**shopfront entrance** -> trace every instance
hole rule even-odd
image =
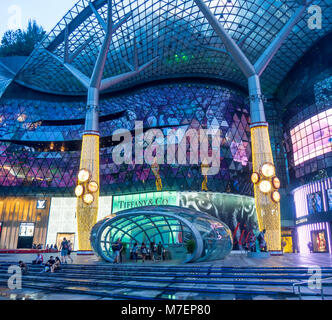
[[[62,242],[65,237],[67,239],[65,240],[70,240],[70,241],[73,245],[75,242],[75,233],[57,233],[56,243],[58,248],[60,248],[61,244],[61,242]]]
[[[22,223],[20,224],[19,233],[17,247],[19,249],[31,249],[33,244],[34,233],[34,229],[35,229],[34,223]]]

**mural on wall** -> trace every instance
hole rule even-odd
[[[207,192],[181,192],[179,195],[179,206],[190,208],[207,213],[218,218],[225,223],[226,223],[233,233],[234,245],[234,249],[239,249],[239,244],[243,244],[246,240],[246,237],[249,231],[256,228],[258,224],[254,198],[230,194],[226,194]]]

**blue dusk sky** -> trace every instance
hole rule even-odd
[[[36,20],[38,24],[42,26],[48,34],[60,20],[74,5],[79,0],[0,0],[0,39],[2,39],[3,33],[9,29],[15,29],[15,26],[21,25],[22,29],[26,29],[29,19]]]

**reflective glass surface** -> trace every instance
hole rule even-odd
[[[153,207],[141,207],[123,211],[117,213],[116,217],[107,217],[103,220],[98,222],[92,229],[90,238],[92,246],[97,253],[104,259],[108,261],[113,262],[115,256],[111,246],[119,239],[129,251],[136,242],[140,248],[143,242],[149,247],[151,243],[157,244],[160,242],[167,251],[169,259],[192,261],[201,261],[221,259],[228,255],[232,248],[233,243],[231,230],[221,221],[204,213],[190,209],[173,206],[161,206]],[[190,253],[190,257],[186,257],[186,245],[191,239],[195,244],[195,249],[193,253]]]

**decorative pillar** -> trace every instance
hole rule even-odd
[[[78,198],[77,203],[77,214],[78,236],[79,251],[91,251],[90,240],[90,234],[92,227],[96,224],[97,220],[98,211],[99,195],[99,188],[93,195],[93,202],[90,204],[84,202],[84,196]],[[91,181],[95,181],[99,187],[99,135],[88,134],[84,134],[83,136],[81,157],[80,164],[80,170],[84,169],[90,172],[91,177]]]
[[[281,251],[281,235],[280,206],[279,199],[273,199],[274,191],[278,197],[279,194],[277,190],[280,185],[276,185],[276,181],[280,181],[275,177],[275,171],[273,158],[267,122],[266,122],[262,97],[260,86],[259,76],[255,75],[250,77],[248,82],[249,86],[251,117],[251,140],[252,148],[253,174],[252,178],[254,185],[255,202],[259,227],[260,231],[266,230],[265,238],[267,245],[268,251],[275,252]],[[263,164],[268,164],[266,168],[271,169],[271,173],[264,172]]]
[[[92,251],[90,243],[90,234],[92,227],[96,224],[97,220],[99,199],[99,117],[98,107],[99,101],[99,90],[90,87],[88,95],[88,106],[86,116],[85,131],[82,140],[82,147],[80,163],[80,172],[86,170],[89,172],[89,177],[87,181],[83,181],[84,185],[84,190],[82,195],[77,200],[77,214],[78,236],[79,251],[82,252]],[[94,183],[97,187],[90,187],[90,183]]]
[[[155,158],[154,161],[151,166],[152,171],[156,179],[156,190],[158,191],[162,191],[163,188],[162,183],[162,182],[159,171],[160,169],[159,165],[157,161],[157,158]]]

